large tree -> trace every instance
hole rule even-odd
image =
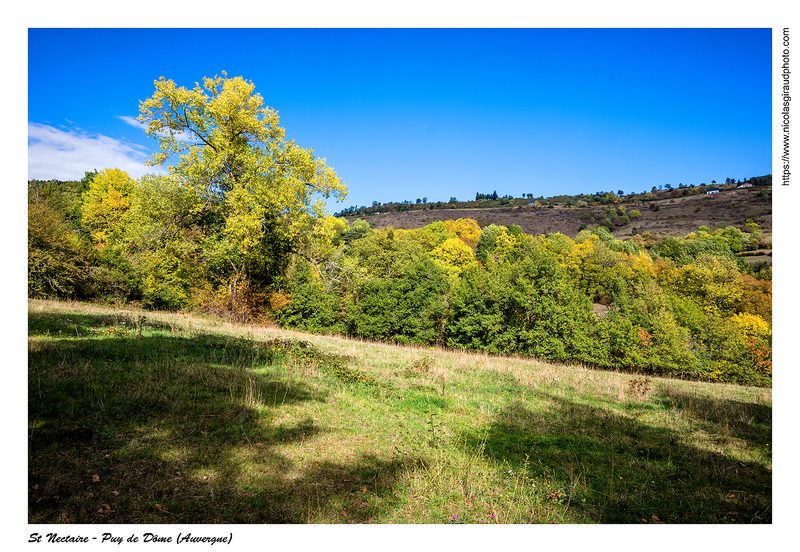
[[[141,102],[139,120],[147,126],[147,133],[158,140],[160,150],[148,164],[167,166],[170,173],[201,197],[206,209],[215,213],[218,224],[208,230],[207,251],[209,266],[217,267],[218,277],[226,282],[231,290],[241,283],[267,285],[282,268],[288,253],[301,245],[324,213],[323,197],[342,199],[346,196],[346,186],[324,160],[316,157],[311,149],[302,148],[287,138],[276,111],[264,104],[253,83],[240,77],[229,78],[224,71],[221,76],[205,78],[191,90],[162,77],[156,81],[153,96]]]

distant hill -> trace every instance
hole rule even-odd
[[[517,224],[525,233],[532,235],[559,232],[574,238],[583,227],[592,228],[599,224],[606,225],[617,239],[627,239],[635,233],[663,236],[684,236],[703,225],[712,229],[730,226],[743,228],[746,220],[750,219],[761,225],[765,239],[771,239],[772,227],[772,208],[771,185],[740,189],[722,186],[720,193],[708,195],[693,189],[694,195],[683,195],[682,190],[676,189],[650,194],[617,198],[617,203],[603,205],[597,202],[575,201],[558,202],[542,199],[538,204],[522,199],[515,199],[502,206],[479,207],[481,202],[407,205],[403,211],[388,207],[389,212],[378,214],[349,214],[344,217],[350,222],[359,218],[368,222],[376,229],[388,227],[407,229],[416,229],[436,221],[472,217],[482,228],[490,224],[507,225]],[[631,211],[638,211],[640,217],[630,217]]]

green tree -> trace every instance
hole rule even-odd
[[[747,238],[741,230],[735,227],[730,226],[723,229],[719,229],[714,232],[714,235],[722,237],[727,243],[730,249],[734,253],[738,253],[744,250],[747,243]]]
[[[479,261],[486,262],[488,258],[494,251],[497,239],[502,233],[507,231],[507,227],[499,225],[491,224],[481,230],[480,236],[477,242],[477,246],[476,256]]]
[[[554,360],[576,359],[586,361],[593,347],[588,333],[591,329],[591,303],[567,281],[554,253],[548,250],[535,238],[528,237],[520,242],[517,262],[510,263],[489,258],[485,265],[473,265],[453,287],[449,321],[447,328],[448,345],[459,348],[480,349],[495,353],[532,355]]]
[[[345,331],[343,317],[339,317],[340,303],[340,296],[334,293],[327,293],[324,288],[324,284],[316,274],[314,269],[306,259],[298,258],[293,268],[285,290],[288,294],[288,301],[286,305],[277,310],[276,317],[281,324],[302,330],[319,333],[323,332],[340,333]]]
[[[142,283],[143,303],[149,307],[176,309],[189,306],[192,300],[192,289],[213,282],[213,258],[207,245],[222,224],[222,219],[217,213],[206,209],[205,201],[199,192],[175,176],[155,175],[145,175],[137,181],[130,196],[132,204],[124,219],[125,231],[122,247]]]
[[[426,250],[417,238],[419,230],[412,231],[396,230],[391,227],[370,233],[363,238],[353,241],[346,250],[354,276],[358,280],[395,278],[402,274],[409,263],[419,260],[424,256]]]
[[[360,300],[351,306],[348,315],[349,333],[354,336],[385,340],[393,340],[401,343],[436,344],[440,342],[444,329],[447,306],[446,299],[449,287],[446,277],[436,264],[427,257],[406,266],[404,272],[396,278],[367,280],[360,291]]]
[[[762,231],[761,226],[750,219],[749,218],[746,222],[745,226],[749,235],[747,239],[747,248],[751,250],[757,250],[760,244],[762,237]]]
[[[692,350],[692,342],[689,330],[681,325],[673,313],[668,294],[654,281],[648,281],[630,290],[630,301],[623,305],[622,313],[638,330],[640,342],[640,353],[643,358],[640,369],[653,373],[669,375],[695,375],[698,368],[698,360]],[[702,314],[694,313],[702,318]]]
[[[349,244],[355,240],[365,237],[373,233],[373,230],[367,222],[357,218],[343,233],[340,239],[347,244]]]

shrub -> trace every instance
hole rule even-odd
[[[435,344],[441,341],[445,323],[446,307],[445,299],[449,288],[447,278],[439,267],[428,257],[409,265],[400,277],[386,280],[381,279],[369,280],[364,283],[358,293],[359,300],[350,305],[347,315],[347,333],[353,336],[404,343],[427,344]]]
[[[313,269],[308,261],[303,259],[297,261],[292,271],[284,292],[279,295],[273,295],[270,302],[276,321],[283,326],[294,328],[315,333],[345,333],[345,327],[339,297],[335,294],[326,292],[323,283],[313,274]]]
[[[90,258],[91,252],[82,245],[77,235],[68,228],[62,213],[56,210],[45,199],[29,204],[28,209],[28,296],[42,298],[55,297],[85,297],[89,274]]]

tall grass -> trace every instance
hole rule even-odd
[[[75,303],[29,301],[29,523],[771,523],[771,390],[641,377],[490,355],[387,345],[226,323],[215,319],[160,313],[127,311]]]

